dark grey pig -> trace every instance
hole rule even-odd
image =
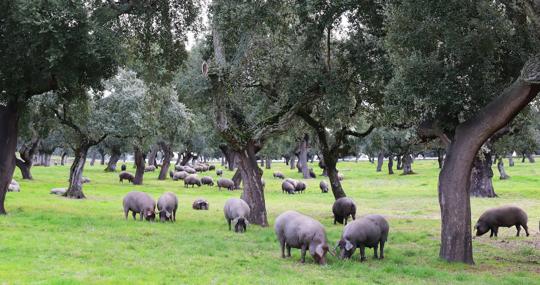
[[[347,225],[347,221],[349,216],[351,216],[353,220],[355,220],[356,210],[356,206],[353,200],[347,197],[343,197],[338,199],[334,202],[332,209],[332,211],[334,215],[334,224],[338,223]]]
[[[178,199],[176,195],[174,193],[170,192],[165,192],[158,200],[157,204],[157,208],[159,212],[160,220],[161,221],[163,222],[168,221],[176,221],[176,214],[178,206]]]
[[[184,178],[184,183],[185,187],[189,187],[189,185],[192,185],[193,189],[195,185],[196,185],[200,187],[201,186],[201,182],[199,178],[195,175],[188,175],[188,176]]]
[[[187,172],[183,171],[177,171],[179,172],[174,172],[173,175],[173,179],[174,181],[181,180],[185,179],[189,174]]]
[[[136,214],[140,214],[140,220],[144,218],[148,221],[153,221],[155,218],[155,208],[156,204],[153,198],[147,194],[143,192],[136,191],[132,191],[125,196],[123,200],[123,206],[125,218],[127,219],[129,210],[133,212],[132,213],[133,219],[136,219]]]
[[[123,183],[123,180],[127,180],[132,183],[134,179],[134,176],[131,174],[127,172],[124,171],[119,174],[119,181]]]
[[[176,171],[184,171],[184,166],[180,165],[176,165],[175,168]]]
[[[304,263],[305,259],[306,251],[308,251],[316,262],[322,265],[326,264],[325,256],[329,249],[327,242],[325,229],[321,223],[309,217],[294,211],[286,211],[277,217],[275,224],[275,232],[280,243],[282,257],[285,258],[285,248],[287,248],[287,257],[291,256],[290,252],[291,248],[297,248],[301,249],[301,262]]]
[[[216,170],[216,175],[221,177],[223,173],[223,170],[219,169],[220,170]]]
[[[306,188],[306,184],[305,183],[301,181],[297,181],[296,185],[295,186],[295,191],[298,192],[302,193],[304,192]]]
[[[233,191],[235,187],[234,183],[231,179],[223,178],[219,178],[217,182],[218,189],[221,190],[221,187],[223,187],[231,191]]]
[[[248,204],[244,200],[237,198],[232,198],[227,200],[224,207],[224,212],[225,218],[228,222],[229,230],[231,230],[231,224],[235,225],[234,226],[235,232],[244,232],[247,230],[248,218],[247,218],[250,214],[250,208]]]
[[[213,181],[212,177],[206,176],[204,177],[202,177],[201,180],[202,185],[208,185],[212,186],[214,185],[214,181]]]
[[[374,257],[382,259],[384,258],[384,246],[388,236],[389,229],[389,225],[385,218],[379,215],[367,215],[356,220],[345,226],[340,240],[337,246],[340,248],[340,258],[351,258],[356,248],[360,248],[361,261],[366,261],[365,248],[374,248]],[[380,256],[377,251],[380,246]]]
[[[273,175],[274,179],[275,178],[285,179],[285,176],[280,172],[274,172]]]
[[[320,182],[320,186],[319,184],[322,193],[328,193],[328,185],[324,180]]]
[[[145,167],[144,172],[154,172],[156,170],[156,166],[152,165],[149,165]]]
[[[483,213],[480,217],[475,226],[476,232],[476,236],[480,236],[484,234],[490,230],[491,232],[490,237],[497,236],[499,227],[509,227],[516,226],[517,232],[518,237],[520,233],[520,226],[524,228],[527,236],[529,235],[527,224],[528,219],[527,215],[521,208],[514,206],[503,206],[496,208],[490,209]]]
[[[295,192],[295,188],[293,184],[292,184],[288,181],[283,181],[282,186],[282,193],[294,194]]]
[[[198,199],[197,199],[193,202],[192,207],[195,210],[208,210],[209,208],[209,204],[207,200],[200,198]]]

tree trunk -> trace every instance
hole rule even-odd
[[[67,154],[67,152],[63,152],[61,158],[61,165],[64,166],[66,162]]]
[[[389,175],[390,175],[394,174],[393,167],[393,158],[391,154],[388,158],[388,171]]]
[[[296,159],[294,158],[296,158],[294,154],[293,155],[292,154],[290,158],[289,165],[291,170],[295,168],[296,164],[295,161]]]
[[[478,155],[474,158],[473,162],[473,166],[471,172],[471,178],[470,188],[469,192],[471,196],[478,197],[485,197],[489,198],[498,196],[494,193],[493,183],[492,185],[493,172],[491,167],[492,163],[491,153],[490,152],[486,153],[482,153],[484,157],[481,159]]]
[[[241,188],[242,178],[241,173],[239,169],[238,168],[232,178],[232,180],[234,183],[235,189],[239,189]]]
[[[105,165],[105,161],[106,157],[105,157],[106,155],[104,150],[100,148],[98,151],[100,155],[100,165]]]
[[[305,179],[311,179],[311,177],[309,171],[307,159],[308,149],[308,143],[309,137],[306,133],[300,144],[300,150],[299,159],[298,163],[300,164],[300,169],[303,175],[304,180]]]
[[[191,160],[192,158],[193,160],[193,155],[191,151],[185,151],[182,156],[182,161],[181,159],[180,165],[184,166],[188,164]]]
[[[319,161],[319,166],[323,171],[321,175],[322,176],[323,176],[327,177],[328,175],[326,167],[324,160],[324,156],[319,156],[320,160]]]
[[[83,144],[74,150],[75,154],[74,160],[71,166],[70,171],[69,186],[67,190],[63,196],[70,198],[77,199],[84,199],[85,197],[83,190],[83,185],[82,181],[84,168],[89,147],[89,145]]]
[[[94,166],[97,155],[97,152],[93,151],[92,154],[90,164],[90,166]]]
[[[31,170],[32,161],[30,159],[30,163],[29,163],[17,158],[15,158],[16,165],[19,169],[21,172],[22,178],[26,180],[32,180],[33,178],[30,170]]]
[[[143,180],[145,167],[145,156],[142,150],[138,146],[134,146],[134,160],[136,168],[136,171],[135,176],[133,182],[134,185],[141,185],[143,184]]]
[[[437,157],[439,169],[442,169],[442,167],[444,163],[444,152],[440,149],[438,149],[437,152]]]
[[[535,159],[533,155],[531,154],[533,153],[528,153],[530,152],[526,153],[526,156],[529,162],[531,163],[535,163]]]
[[[264,167],[264,158],[262,155],[260,158],[260,167]]]
[[[288,167],[290,160],[290,156],[284,156],[285,163]]]
[[[510,167],[514,167],[515,163],[513,157],[513,155],[511,154],[508,155],[509,165]]]
[[[498,170],[500,174],[500,180],[505,180],[510,178],[510,177],[506,172],[504,166],[503,158],[501,157],[498,158],[498,162],[497,164]]]
[[[272,160],[268,155],[266,158],[266,164],[265,168],[267,169],[271,169],[271,166]]]
[[[398,170],[402,170],[403,166],[403,159],[402,161],[403,156],[401,155],[397,155],[397,162],[396,169]]]
[[[31,141],[29,146],[24,144],[19,150],[20,159],[15,158],[16,162],[16,166],[20,169],[23,179],[32,180],[33,178],[31,173],[31,169],[33,162],[33,158],[36,151],[39,145],[40,140],[35,136]]]
[[[15,154],[17,145],[18,129],[18,122],[19,118],[17,104],[9,102],[5,106],[0,103],[0,215],[4,215],[7,214],[4,203],[5,203],[5,198],[9,185],[11,182],[15,166]]]
[[[111,151],[111,155],[107,164],[107,166],[104,171],[109,172],[115,172],[117,167],[117,163],[120,158],[121,154],[119,150],[115,149],[112,149]]]
[[[498,97],[478,112],[476,116],[457,126],[453,139],[449,144],[446,153],[445,162],[439,176],[438,188],[439,192],[439,201],[441,212],[441,235],[440,257],[448,261],[469,263],[473,265],[471,226],[471,215],[469,191],[471,170],[475,156],[482,145],[497,131],[505,126],[531,101],[535,98],[539,90],[540,78],[540,57],[536,56],[523,67],[521,77]]]
[[[251,223],[263,226],[264,227],[268,226],[267,216],[264,193],[261,178],[262,174],[262,170],[258,167],[255,154],[256,154],[255,146],[251,143],[249,143],[245,150],[239,153],[239,165],[244,187],[241,197],[250,207],[250,215],[248,219]]]
[[[160,173],[158,179],[160,180],[164,180],[167,178],[171,159],[172,159],[173,153],[169,144],[165,143],[160,143],[161,148],[163,152],[163,158],[162,165],[160,171]]]
[[[343,197],[347,197],[343,189],[340,181],[338,177],[338,172],[336,167],[337,163],[337,157],[333,156],[326,152],[323,156],[325,167],[326,172],[327,172],[331,187],[333,195],[336,200]]]
[[[159,150],[159,148],[157,144],[155,144],[151,146],[151,149],[148,155],[148,165],[151,165],[156,166],[156,160],[157,154]]]
[[[377,166],[376,170],[377,172],[381,172],[382,170],[382,168],[384,160],[384,154],[383,152],[379,152],[377,162]]]
[[[414,174],[412,167],[413,160],[411,155],[409,154],[405,154],[403,157],[402,161],[403,171],[402,175],[405,175]]]

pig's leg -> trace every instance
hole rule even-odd
[[[136,212],[134,211],[132,211],[132,216],[135,221],[136,219]]]
[[[516,224],[515,226],[517,230],[517,232],[516,236],[519,237],[520,231],[521,229],[520,224]]]
[[[229,231],[231,231],[231,219],[227,219],[228,224],[229,228]]]
[[[291,257],[291,246],[287,245],[286,244],[287,250],[287,257]]]
[[[365,245],[360,245],[360,252],[361,258],[361,262],[366,261],[367,259],[365,255]]]
[[[281,254],[282,258],[285,258],[285,242],[284,240],[280,240]]]
[[[522,224],[524,225],[521,225],[524,229],[526,233],[526,236],[529,236],[528,228],[526,224]]]
[[[301,263],[305,263],[305,258],[307,247],[305,244],[301,246]]]
[[[378,245],[377,243],[374,247],[374,258],[377,259],[378,259]]]
[[[384,246],[385,242],[383,241],[381,241],[380,244],[380,257],[378,258],[383,259],[384,259]]]

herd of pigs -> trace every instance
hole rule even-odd
[[[360,261],[366,261],[365,248],[374,248],[374,259],[384,259],[384,247],[388,237],[389,229],[389,223],[383,216],[375,214],[367,215],[356,219],[356,206],[354,201],[347,197],[336,199],[333,205],[334,224],[339,223],[345,225],[340,239],[333,251],[329,247],[324,226],[318,221],[308,216],[292,210],[284,212],[276,218],[274,229],[281,248],[281,258],[291,257],[291,248],[301,249],[301,263],[305,262],[305,255],[308,250],[315,262],[322,265],[326,264],[326,254],[329,253],[343,259],[351,258],[357,247],[360,252]],[[499,227],[516,227],[518,237],[522,226],[528,237],[527,214],[521,209],[514,206],[504,206],[497,208],[491,209],[482,214],[475,226],[476,235],[480,236],[491,230],[490,237],[497,236]],[[152,197],[143,192],[134,191],[128,193],[123,200],[124,215],[127,220],[130,210],[135,221],[136,214],[140,214],[140,220],[154,221],[156,217],[156,203]],[[231,198],[224,203],[224,215],[230,231],[234,227],[235,232],[245,232],[249,223],[250,207],[246,202],[238,198]],[[216,169],[211,165],[198,165],[193,167],[189,166],[178,166],[169,174],[175,180],[183,180],[185,187],[191,186],[214,185],[212,177],[206,176],[199,179],[196,173]],[[157,200],[157,210],[161,222],[176,221],[176,214],[178,207],[178,198],[173,192],[166,192]],[[306,190],[306,184],[286,177],[281,172],[274,172],[273,177],[282,179],[282,192],[290,194],[301,193]],[[222,187],[232,191],[236,187],[231,179],[219,178],[217,182],[218,189]],[[208,210],[209,206],[208,201],[201,198],[194,201],[192,207],[196,210]],[[125,171],[125,167],[121,167],[123,171],[119,174],[120,182],[124,180],[133,181],[133,175]],[[322,180],[319,187],[323,193],[328,193],[328,184]],[[156,167],[147,167],[146,171],[154,171]],[[222,176],[222,170],[215,170],[218,176]],[[349,216],[353,221],[348,224]],[[339,180],[344,178],[340,173]]]

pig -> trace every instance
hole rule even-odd
[[[293,185],[293,186],[295,189],[298,182],[295,180],[290,178],[286,178],[288,179],[285,179],[285,181],[291,183],[289,184]]]
[[[194,167],[195,171],[198,172],[202,172],[204,171],[204,167],[202,166],[198,165]]]
[[[347,197],[343,197],[338,199],[334,202],[332,209],[332,211],[334,215],[334,224],[338,223],[347,225],[347,221],[349,216],[351,216],[353,220],[355,220],[356,210],[356,206],[353,200]]]
[[[149,165],[145,167],[144,172],[154,172],[156,170],[156,166],[152,165]]]
[[[281,247],[281,252],[282,258],[285,258],[285,248],[287,248],[287,256],[291,257],[290,248],[297,248],[301,249],[301,262],[304,263],[307,249],[316,262],[323,266],[327,263],[325,257],[329,249],[327,241],[325,229],[321,223],[309,217],[294,211],[286,211],[277,217],[275,224],[275,232]]]
[[[341,238],[336,247],[340,249],[340,259],[351,258],[356,248],[360,248],[361,262],[366,261],[365,251],[365,247],[374,248],[374,258],[384,259],[384,246],[388,236],[389,229],[389,225],[385,218],[380,215],[366,215],[350,223],[344,227]],[[378,255],[377,251],[380,246],[380,255]]]
[[[188,175],[188,173],[184,171],[180,171],[178,172],[174,172],[173,176],[173,180],[175,181],[180,180],[184,180]]]
[[[184,166],[180,165],[176,165],[175,168],[176,171],[184,171]]]
[[[313,169],[314,168],[309,168],[309,174],[311,178],[316,178],[316,175]]]
[[[322,181],[321,181],[319,185],[322,193],[328,193],[328,185],[324,180]]]
[[[176,195],[174,193],[170,192],[165,192],[158,200],[157,204],[157,208],[159,212],[160,220],[161,221],[163,222],[168,221],[176,221],[176,214],[178,206],[178,199]]]
[[[224,206],[224,214],[228,224],[230,231],[231,229],[231,224],[235,225],[234,226],[235,232],[244,232],[247,230],[248,218],[247,218],[250,214],[250,208],[248,204],[244,200],[237,198],[232,198],[227,200]]]
[[[208,165],[208,170],[211,171],[215,170],[215,165],[210,165],[209,167]]]
[[[80,182],[84,183],[82,184],[89,183],[92,181],[90,179],[86,177],[82,177],[82,181]]]
[[[13,178],[8,186],[8,192],[20,192],[20,186],[18,182],[15,180]]]
[[[122,164],[121,167],[121,171],[126,171],[127,168],[125,164]]]
[[[193,174],[186,176],[184,179],[184,184],[186,188],[191,184],[193,189],[196,184],[199,188],[201,185],[201,180],[194,174]]]
[[[340,173],[338,173],[337,176],[338,176],[338,180],[340,181],[344,180],[344,175]]]
[[[188,166],[184,166],[184,171],[188,173],[189,174],[195,174],[197,171],[195,169]]]
[[[221,177],[223,173],[223,170],[219,169],[217,170],[216,171],[216,175]]]
[[[200,198],[198,198],[193,202],[192,207],[195,210],[209,210],[209,204],[207,200]]]
[[[174,173],[171,169],[171,171],[169,171],[169,174],[170,178],[174,180]]]
[[[282,186],[282,193],[295,194],[295,188],[293,184],[292,184],[288,181],[283,181]]]
[[[280,172],[274,172],[273,175],[274,178],[285,179],[285,176]]]
[[[301,181],[297,181],[296,185],[295,186],[295,191],[298,192],[302,193],[304,192],[306,188],[306,184],[305,183]]]
[[[213,177],[207,176],[203,177],[202,176],[201,181],[202,185],[208,185],[213,186],[214,184],[214,182],[212,178]]]
[[[481,215],[477,222],[475,226],[476,236],[481,236],[490,230],[490,237],[497,236],[499,227],[510,227],[515,226],[517,230],[517,236],[519,236],[521,230],[520,225],[525,230],[526,236],[530,236],[529,235],[527,224],[528,218],[526,213],[521,208],[514,206],[504,206],[500,207],[494,208],[488,210]]]
[[[65,194],[67,190],[67,188],[53,188],[52,190],[51,188],[50,194],[57,195],[61,196]]]
[[[123,183],[123,181],[124,179],[130,181],[128,182],[132,183],[134,179],[134,176],[131,174],[127,172],[123,171],[119,174],[119,181]]]
[[[146,193],[137,191],[132,191],[125,196],[123,200],[123,206],[125,219],[127,220],[129,211],[132,211],[132,215],[134,220],[136,220],[136,213],[140,214],[140,219],[142,222],[143,218],[149,221],[155,221],[155,208],[156,204],[153,198]]]
[[[230,179],[224,178],[219,178],[217,182],[218,190],[221,190],[221,187],[223,187],[229,190],[230,191],[234,191],[235,187],[234,181]]]

